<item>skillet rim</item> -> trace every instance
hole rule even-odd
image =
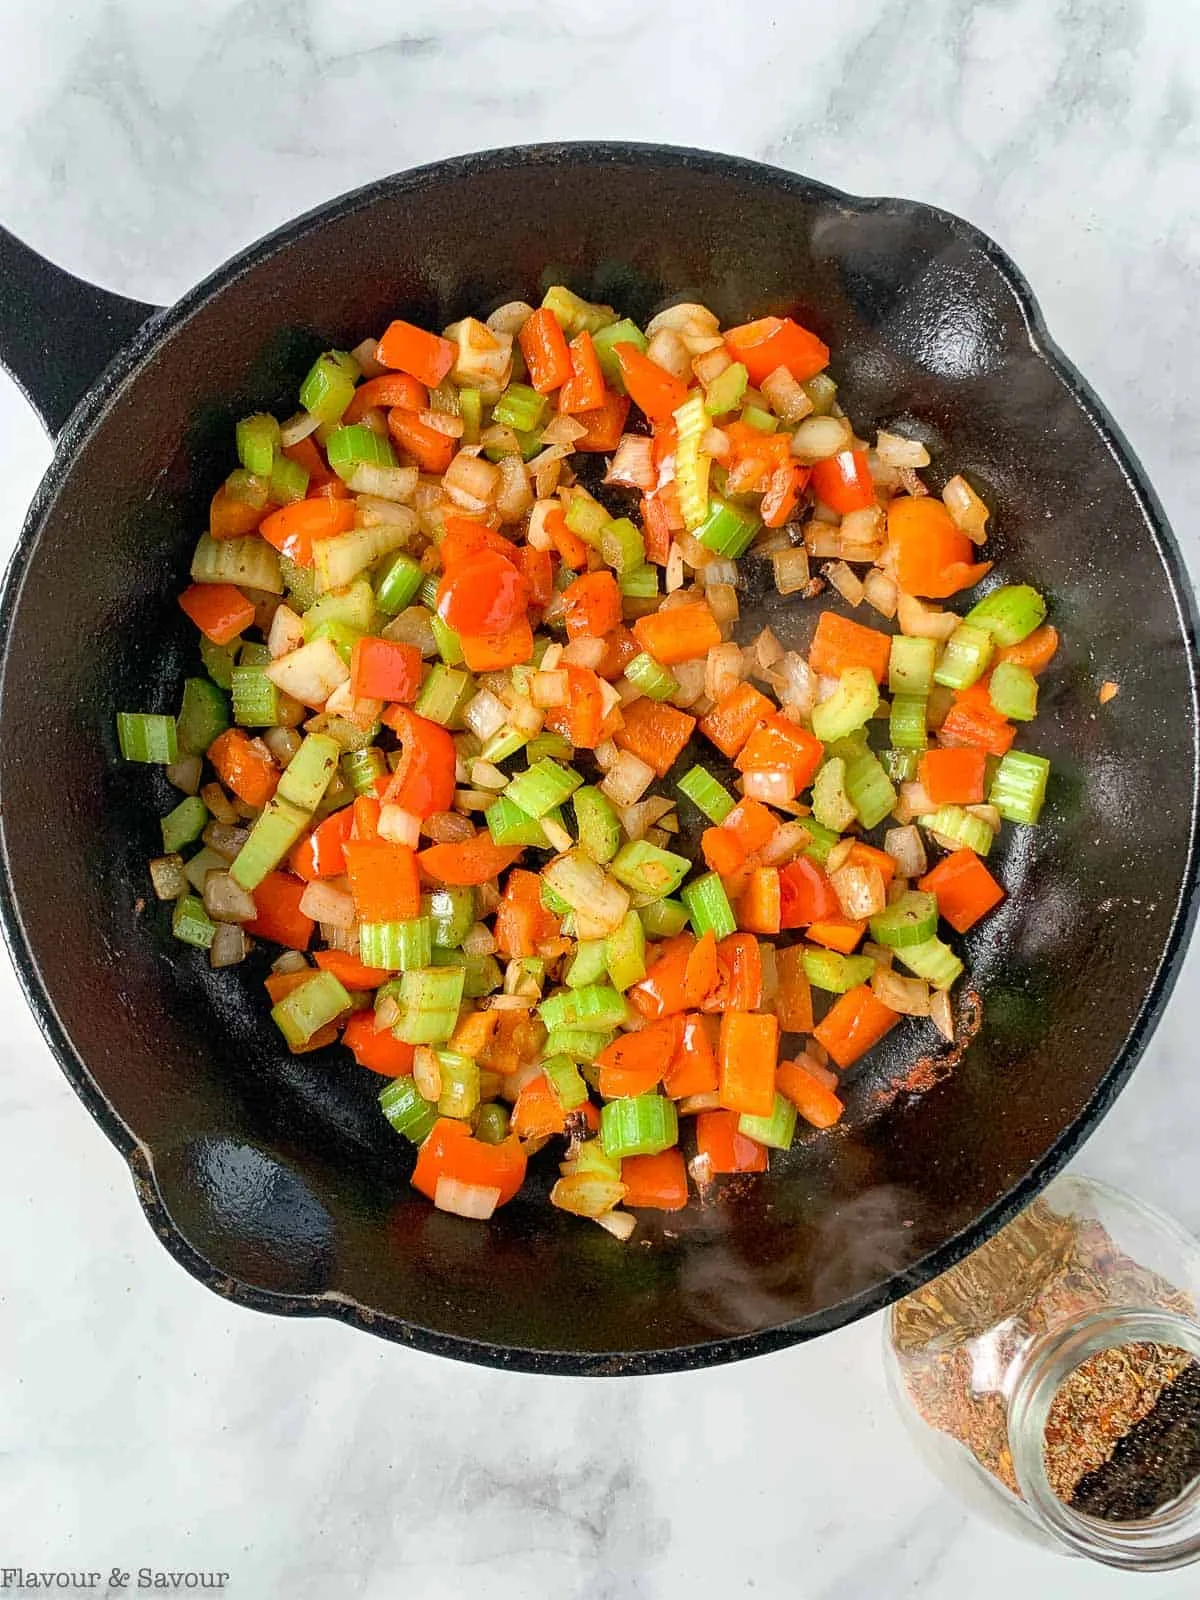
[[[1153,534],[1187,654],[1191,733],[1192,806],[1181,888],[1159,963],[1121,1049],[1076,1118],[1059,1133],[1042,1159],[969,1225],[921,1258],[861,1293],[824,1310],[754,1332],[654,1350],[611,1352],[502,1346],[435,1331],[371,1308],[336,1290],[316,1295],[277,1293],[240,1282],[206,1260],[172,1221],[155,1181],[152,1151],[137,1139],[95,1081],[59,1019],[22,923],[9,872],[3,809],[0,804],[0,925],[23,992],[54,1056],[74,1090],[128,1165],[140,1204],[158,1238],[185,1269],[217,1294],[252,1309],[283,1315],[321,1315],[429,1353],[502,1369],[554,1375],[641,1375],[698,1369],[768,1353],[835,1330],[883,1308],[953,1266],[1027,1206],[1091,1135],[1128,1081],[1160,1019],[1179,975],[1199,906],[1200,826],[1196,781],[1200,758],[1200,691],[1197,643],[1200,628],[1196,600],[1175,536],[1140,463],[1116,422],[1081,373],[1051,338],[1030,285],[1005,251],[978,227],[948,211],[913,199],[857,196],[768,163],[681,146],[615,141],[569,141],[517,145],[443,159],[382,178],[312,208],[234,255],[169,307],[153,313],[86,392],[55,442],[55,455],[33,499],[0,586],[0,728],[12,622],[19,608],[29,563],[78,446],[173,330],[242,276],[323,223],[442,179],[493,174],[568,160],[585,164],[683,169],[736,179],[866,215],[920,216],[935,221],[986,258],[1011,293],[1024,322],[1033,352],[1072,398],[1118,467]]]

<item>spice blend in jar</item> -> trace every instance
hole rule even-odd
[[[919,1415],[932,1427],[957,1439],[993,1477],[1020,1496],[1009,1437],[1009,1401],[1023,1357],[1043,1338],[1105,1308],[1142,1307],[1193,1317],[1194,1297],[1124,1253],[1096,1218],[1057,1214],[1043,1199],[966,1260],[895,1307],[892,1319],[892,1347],[908,1396]],[[1055,1495],[1078,1510],[1113,1520],[1149,1515],[1177,1495],[1200,1470],[1200,1370],[1186,1351],[1141,1340],[1095,1353],[1066,1376],[1051,1405],[1042,1445],[1046,1473]]]

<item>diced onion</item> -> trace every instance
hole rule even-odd
[[[930,1009],[930,993],[928,983],[918,978],[904,976],[890,968],[877,968],[871,978],[871,986],[879,1000],[893,1010],[905,1015],[916,1016],[928,1016]]]
[[[809,1043],[808,1047],[795,1058],[796,1063],[819,1083],[835,1093],[839,1086],[839,1080],[836,1074],[827,1067],[828,1057],[821,1046],[814,1040]]]
[[[280,426],[280,441],[283,448],[290,448],[315,432],[320,426],[320,419],[305,411],[300,411]]]
[[[707,667],[704,656],[673,664],[670,669],[679,686],[676,692],[669,697],[673,704],[682,708],[690,708],[704,695]]]
[[[226,871],[210,871],[206,877],[202,895],[204,907],[210,918],[217,922],[228,923],[240,923],[255,920],[257,910],[253,897]]]
[[[607,649],[604,639],[591,636],[584,636],[573,640],[564,647],[561,659],[567,664],[596,670],[603,660]]]
[[[808,551],[802,546],[790,547],[772,552],[772,561],[775,585],[778,593],[784,596],[803,591],[810,582]]]
[[[378,836],[390,842],[405,845],[415,849],[420,842],[421,819],[415,814],[393,803],[386,803],[381,807],[377,827]]]
[[[373,728],[383,709],[383,701],[376,699],[359,699],[354,696],[349,678],[329,696],[325,704],[326,715],[344,717],[365,732]]]
[[[267,641],[269,653],[273,659],[286,655],[299,648],[304,644],[304,626],[302,618],[289,605],[281,604],[276,610],[270,628]]]
[[[897,609],[898,587],[894,580],[877,569],[872,569],[863,580],[864,598],[879,614],[888,619],[894,618]]]
[[[742,789],[747,798],[778,806],[794,799],[795,784],[787,770],[776,767],[749,770],[743,774]]]
[[[881,507],[876,506],[852,511],[843,516],[838,531],[840,554],[844,560],[855,563],[874,562],[882,552],[885,532],[885,515]]]
[[[791,454],[803,463],[812,464],[831,457],[849,448],[853,437],[851,426],[845,419],[828,416],[809,416],[800,422],[792,437]]]
[[[918,475],[915,469],[907,467],[902,467],[896,470],[901,486],[906,493],[913,497],[922,497],[929,494],[928,488]]]
[[[931,995],[929,1015],[936,1028],[948,1042],[954,1043],[955,1035],[953,1013],[949,992],[938,990]]]
[[[332,922],[323,922],[319,924],[322,940],[330,949],[357,956],[359,951],[359,939],[357,923],[349,928],[343,928]]]
[[[986,505],[962,475],[956,475],[947,482],[942,491],[942,499],[955,525],[975,543],[982,545],[986,540],[986,525],[990,514]]]
[[[703,304],[692,302],[680,302],[671,305],[656,313],[646,326],[647,336],[652,337],[663,328],[685,333],[715,335],[719,333],[720,324],[716,315]]]
[[[865,866],[847,865],[829,874],[829,880],[837,896],[844,915],[852,920],[860,920],[884,912],[887,902],[882,872],[872,864]]]
[[[644,838],[647,830],[673,809],[674,802],[668,798],[660,796],[653,796],[629,806],[619,808],[619,815],[622,826],[629,840],[634,841]]]
[[[759,852],[757,858],[763,866],[779,866],[793,859],[807,847],[812,837],[809,829],[801,822],[793,820],[781,824],[774,835]]]
[[[881,462],[888,466],[898,468],[920,468],[930,465],[929,451],[920,441],[912,440],[900,435],[880,430],[877,434],[876,451]]]
[[[694,376],[706,389],[733,363],[733,358],[723,343],[708,350],[695,355],[691,363],[691,369]]]
[[[183,756],[176,762],[165,767],[165,774],[171,785],[186,795],[194,795],[198,792],[202,775],[203,761],[199,755]]]
[[[919,782],[912,781],[901,785],[897,804],[892,814],[900,825],[908,824],[916,817],[929,814],[935,809],[927,793]]]
[[[381,375],[388,370],[377,358],[378,341],[373,338],[366,338],[351,353],[358,365],[363,377],[367,379]]]
[[[508,718],[507,707],[488,689],[481,689],[468,703],[463,712],[463,719],[469,729],[482,741],[486,743],[504,726]]]
[[[913,824],[887,829],[884,838],[884,849],[896,864],[897,876],[903,878],[917,878],[924,875],[927,870],[927,857],[923,839],[919,829]]]
[[[813,411],[813,403],[801,384],[796,380],[786,367],[780,366],[770,373],[759,386],[761,391],[771,408],[785,424],[793,425],[802,422]]]
[[[429,611],[419,604],[407,608],[390,621],[382,630],[382,636],[390,640],[411,644],[417,649],[423,658],[428,659],[438,654],[437,640],[432,628]]]
[[[939,606],[928,604],[918,598],[907,594],[901,590],[897,595],[897,615],[901,632],[910,637],[927,637],[942,641],[947,640],[962,620],[956,613],[943,611]]]
[[[442,484],[447,495],[457,504],[469,510],[480,511],[489,508],[499,490],[501,479],[498,467],[484,457],[472,454],[467,450],[460,450],[452,460],[443,477]]]
[[[665,571],[665,592],[669,595],[681,589],[685,583],[684,561],[682,549],[677,539],[671,541]]]
[[[606,773],[600,788],[617,807],[630,806],[640,799],[655,777],[655,770],[631,752],[622,750]]]
[[[862,602],[864,595],[864,587],[858,577],[844,561],[839,560],[823,567],[823,574],[828,581],[852,607],[856,607]]]
[[[705,692],[710,699],[719,700],[741,682],[744,675],[744,666],[742,648],[734,641],[711,647],[706,656]]]
[[[738,620],[740,613],[737,590],[729,583],[713,583],[707,569],[702,576],[704,582],[707,586],[705,592],[708,605],[719,626],[727,632],[732,624]]]
[[[545,445],[559,444],[570,445],[587,434],[587,428],[573,417],[564,413],[553,416],[542,432],[542,440]]]
[[[249,942],[242,927],[233,923],[227,922],[217,924],[209,951],[210,966],[214,969],[224,969],[240,963],[249,952]]]
[[[280,975],[293,973],[308,969],[307,959],[303,953],[295,950],[286,950],[273,961],[271,968],[272,973]]]
[[[488,1220],[493,1214],[499,1201],[501,1190],[496,1186],[486,1186],[470,1184],[443,1174],[438,1179],[435,1189],[434,1204],[440,1210],[475,1220]]]
[[[264,670],[266,676],[280,688],[303,704],[316,709],[321,709],[331,694],[349,678],[349,670],[330,639],[324,638],[314,640],[268,664]]]
[[[534,705],[543,709],[558,707],[566,704],[568,699],[567,684],[567,673],[563,671],[537,671],[532,674],[530,680],[530,697]]]
[[[476,759],[470,765],[469,777],[472,785],[477,788],[494,790],[498,792],[504,789],[509,781],[506,775],[492,762]]]
[[[603,481],[608,484],[615,484],[646,491],[653,490],[657,484],[657,471],[653,457],[653,442],[648,436],[627,434],[621,437]]]
[[[303,914],[323,924],[344,930],[352,928],[357,920],[353,896],[326,880],[315,880],[306,886],[298,906]]]
[[[238,821],[239,813],[219,784],[213,782],[203,786],[200,790],[200,797],[204,802],[208,810],[218,821],[233,825]]]
[[[519,334],[527,321],[534,313],[534,308],[525,302],[515,300],[505,303],[490,314],[486,321],[485,325],[494,333],[514,338]]]
[[[601,771],[606,772],[612,768],[620,757],[620,751],[613,741],[609,739],[603,741],[595,747],[593,754],[594,760]]]
[[[499,464],[500,482],[496,500],[496,508],[503,522],[517,522],[532,508],[534,498],[526,468],[519,455],[505,457]]]
[[[468,931],[462,942],[463,953],[469,956],[482,958],[494,954],[496,949],[496,940],[491,930],[481,922],[476,922]]]
[[[632,1213],[614,1209],[592,1219],[600,1226],[622,1242],[627,1241],[634,1232],[636,1225],[636,1219]]]
[[[673,376],[685,382],[690,376],[691,353],[679,333],[664,326],[651,335],[646,353],[647,357]]]

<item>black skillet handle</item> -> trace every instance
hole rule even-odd
[[[24,391],[52,437],[56,437],[75,407],[113,357],[159,308],[119,296],[83,281],[33,251],[0,226],[0,361]]]

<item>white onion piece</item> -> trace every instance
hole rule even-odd
[[[948,1042],[955,1043],[955,1034],[952,1005],[948,991],[936,991],[931,995],[930,1006],[930,1017],[937,1029]]]
[[[284,975],[308,969],[308,962],[303,953],[295,950],[286,950],[272,963],[271,970],[273,974]]]
[[[329,880],[315,880],[307,885],[298,905],[302,913],[325,925],[348,931],[355,925],[356,915],[354,900],[350,893],[337,887]]]
[[[905,1015],[916,1016],[927,1016],[930,1010],[930,987],[924,980],[904,976],[890,968],[877,968],[870,980],[872,989],[880,1001],[891,1009]]]
[[[466,955],[474,957],[486,957],[494,954],[496,949],[496,940],[491,930],[482,921],[474,924],[463,939],[462,948]]]
[[[587,433],[587,427],[568,414],[558,414],[553,417],[543,430],[542,438],[544,445],[559,444],[570,445]]]
[[[600,1226],[622,1242],[627,1241],[634,1232],[636,1225],[636,1219],[632,1213],[613,1209],[592,1219]]]
[[[942,491],[942,499],[955,525],[975,543],[980,546],[987,540],[986,525],[990,514],[985,503],[962,475],[956,475],[947,482]]]
[[[622,435],[603,481],[607,484],[615,484],[647,491],[653,490],[657,484],[657,472],[653,458],[653,442],[647,435]]]
[[[853,437],[851,426],[845,419],[828,416],[810,416],[801,421],[792,436],[791,453],[804,464],[813,464],[850,448]]]
[[[898,587],[893,579],[877,569],[872,569],[863,580],[864,598],[878,613],[889,620],[895,616],[897,608]]]
[[[844,561],[839,560],[831,563],[823,568],[823,574],[830,583],[853,608],[860,605],[864,596],[864,588],[862,582]]]
[[[710,699],[719,700],[741,682],[744,674],[744,661],[741,647],[732,641],[712,647],[707,653],[705,660],[705,693]]]
[[[506,723],[508,716],[507,708],[491,690],[481,689],[468,703],[463,712],[463,719],[469,729],[484,743],[493,737]]]
[[[438,1179],[435,1190],[434,1204],[440,1210],[475,1220],[487,1220],[491,1218],[499,1201],[501,1191],[499,1187],[470,1184],[443,1174]]]
[[[418,847],[420,839],[421,819],[415,814],[393,803],[386,803],[381,806],[377,827],[379,837],[393,843],[406,845],[414,849]]]
[[[785,596],[802,591],[810,584],[810,574],[808,552],[803,546],[789,548],[774,551],[771,556],[776,589],[779,594]]]
[[[880,869],[872,864],[865,866],[847,865],[829,874],[829,880],[837,896],[844,915],[853,920],[860,920],[882,913],[887,904],[884,882]]]
[[[885,465],[897,468],[920,468],[930,465],[929,451],[920,441],[912,440],[900,435],[880,430],[877,434],[876,449],[879,459]]]
[[[411,500],[418,484],[419,476],[416,467],[386,467],[372,463],[360,462],[356,466],[347,484],[352,493],[376,498],[388,502],[407,502]]]
[[[617,808],[631,806],[640,799],[656,776],[654,769],[631,752],[621,750],[599,786]]]
[[[686,381],[690,375],[691,354],[681,336],[672,329],[664,327],[651,336],[646,352],[647,358],[678,379]]]
[[[882,553],[885,534],[885,515],[881,507],[875,506],[852,511],[843,516],[838,531],[840,554],[844,560],[855,563],[872,562]]]
[[[437,640],[431,625],[429,611],[421,605],[413,605],[401,612],[382,629],[382,636],[390,640],[412,644],[425,660],[438,654]]]
[[[814,517],[804,526],[804,547],[808,555],[814,559],[841,556],[841,544],[840,531],[838,527]]]
[[[249,941],[243,927],[231,922],[218,922],[209,951],[210,966],[215,970],[225,969],[241,962],[250,950]]]
[[[915,825],[908,825],[887,829],[884,838],[884,849],[896,864],[897,876],[904,878],[916,878],[924,875],[928,868],[926,851],[920,831]]]
[[[535,671],[530,678],[530,697],[533,704],[542,709],[564,706],[568,700],[567,683],[567,672],[561,671]]]
[[[486,320],[485,326],[495,334],[506,335],[511,339],[519,335],[525,324],[534,313],[534,308],[525,302],[517,300],[507,302],[492,312]]]
[[[178,761],[165,767],[165,774],[171,785],[186,795],[194,795],[199,791],[204,759],[200,755],[181,756]]]
[[[500,468],[483,457],[461,449],[452,460],[443,477],[442,483],[446,494],[459,505],[471,510],[486,509],[495,498],[500,486]]]
[[[794,425],[804,420],[813,410],[813,402],[803,387],[784,366],[780,366],[770,373],[759,386],[764,397],[774,412],[785,424]]]
[[[280,426],[280,441],[283,448],[290,448],[315,432],[320,425],[319,419],[306,411],[300,411]]]
[[[304,620],[288,605],[280,604],[275,612],[268,635],[267,643],[271,658],[276,659],[300,648],[304,642]]]
[[[682,550],[678,540],[673,540],[670,544],[665,572],[665,593],[669,595],[681,589],[685,581],[684,562]]]
[[[496,499],[496,508],[503,522],[517,522],[530,510],[534,502],[534,498],[527,471],[520,456],[507,456],[499,463],[500,481]]]
[[[793,820],[781,824],[774,835],[758,853],[758,859],[764,867],[779,866],[793,859],[807,847],[812,837],[810,830],[801,822]]]
[[[563,663],[595,670],[603,660],[607,648],[603,639],[591,636],[583,636],[569,642],[563,649],[562,657]]]
[[[949,638],[961,620],[957,614],[945,611],[939,606],[929,604],[902,591],[897,592],[897,614],[902,634],[913,637],[927,637],[943,641]]]
[[[310,642],[268,664],[264,670],[267,677],[281,689],[303,704],[314,709],[321,709],[333,691],[350,678],[349,669],[330,640],[322,638]]]
[[[351,353],[357,363],[362,374],[365,379],[380,375],[389,370],[377,358],[378,341],[373,338],[367,338],[360,342]]]
[[[600,770],[606,772],[614,766],[619,758],[621,752],[612,740],[608,739],[603,741],[594,748],[593,755],[595,761]]]
[[[681,333],[685,331],[715,335],[719,332],[720,324],[716,315],[701,303],[689,302],[678,302],[659,311],[646,325],[647,336],[651,337],[661,329],[670,329]]]
[[[257,910],[253,897],[226,872],[212,871],[206,875],[202,895],[204,908],[212,920],[221,923],[240,923],[255,920]]]

